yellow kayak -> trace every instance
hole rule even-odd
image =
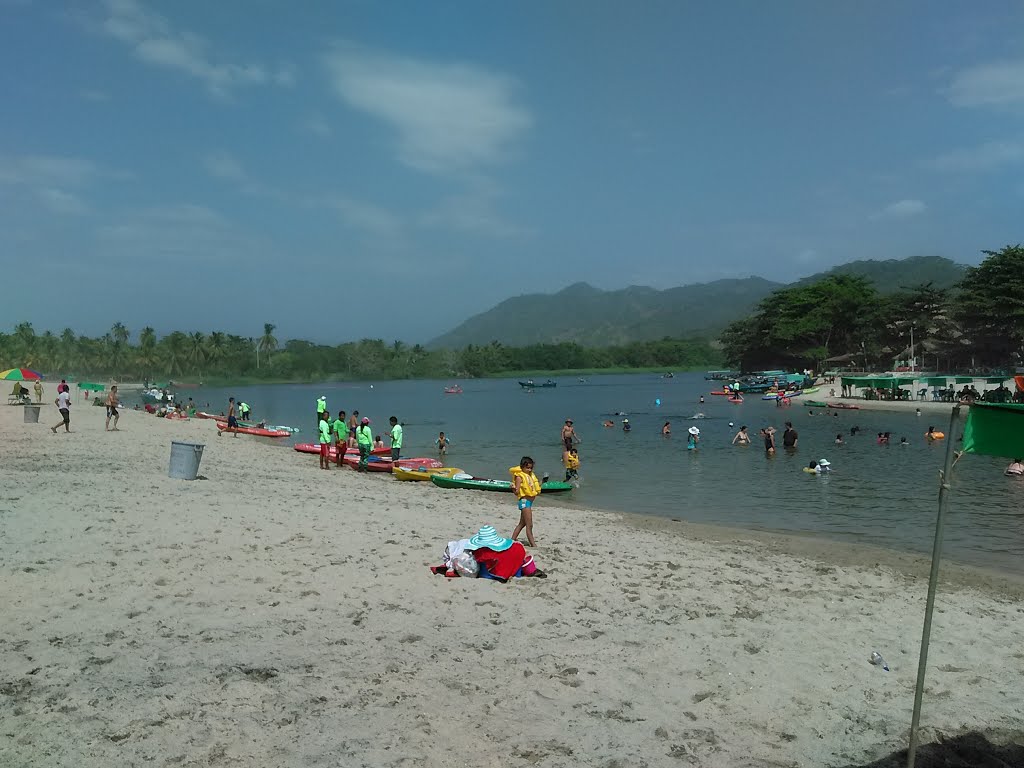
[[[392,468],[392,474],[396,479],[406,481],[429,481],[432,475],[439,475],[445,477],[452,477],[453,475],[463,473],[462,469],[450,467],[431,468],[427,467],[405,468],[397,466]]]

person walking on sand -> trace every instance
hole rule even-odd
[[[37,403],[41,403],[43,395],[43,387],[40,380],[37,379],[34,384],[33,388],[35,393]]]
[[[107,397],[106,404],[107,415],[106,416],[105,431],[119,431],[117,425],[119,418],[118,408],[119,404],[119,396],[117,390],[117,386],[113,385]],[[114,425],[111,430],[110,423],[112,417],[114,421]]]
[[[59,393],[55,402],[62,416],[62,421],[50,428],[52,432],[56,433],[57,429],[63,424],[66,433],[69,433],[70,412],[71,398],[69,390],[65,389]]]
[[[238,434],[237,430],[238,426],[236,415],[236,409],[234,397],[230,397],[229,401],[227,417],[227,430],[233,432],[235,439]],[[318,424],[318,430],[319,428],[319,422]]]
[[[536,546],[533,531],[533,506],[535,499],[541,494],[541,483],[533,472],[534,462],[530,456],[523,456],[519,465],[509,468],[513,478],[511,489],[517,496],[517,505],[520,512],[520,519],[512,534],[513,541],[517,540],[520,533],[525,530],[529,546]]]
[[[326,470],[330,470],[329,457],[329,451],[331,440],[331,426],[329,418],[329,413],[325,409],[319,416],[318,430],[319,450],[320,450],[319,459],[320,468]]]
[[[397,461],[400,457],[401,450],[403,442],[403,427],[398,421],[397,417],[392,416],[388,419],[391,426],[390,437],[391,435],[391,455],[392,461]]]
[[[356,437],[359,454],[358,471],[365,473],[369,457],[372,453],[373,436],[369,418],[363,417],[359,426],[356,430]]]
[[[336,464],[340,466],[344,458],[348,445],[348,430],[345,411],[339,411],[337,416],[332,425],[332,429],[334,433],[336,456]]]

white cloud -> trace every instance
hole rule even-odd
[[[417,169],[440,173],[460,172],[504,159],[513,144],[532,126],[532,118],[527,109],[514,102],[516,82],[508,77],[465,65],[448,65],[339,47],[327,54],[324,59],[336,93],[348,105],[371,115],[391,126],[398,135],[398,151],[401,161]]]
[[[36,191],[37,196],[44,205],[51,211],[58,214],[77,215],[88,212],[88,206],[75,194],[56,188],[43,188]]]
[[[927,210],[927,206],[923,201],[915,199],[904,199],[892,203],[870,217],[875,220],[882,219],[902,219],[911,217],[922,214]]]
[[[94,178],[100,171],[92,161],[76,157],[48,155],[34,155],[4,156],[0,155],[0,184],[20,184],[30,186],[79,186]]]
[[[102,26],[107,35],[131,47],[137,57],[147,63],[183,73],[202,81],[211,93],[224,96],[234,87],[272,83],[290,87],[295,81],[294,67],[287,65],[272,69],[260,64],[244,64],[215,62],[209,50],[210,46],[204,39],[188,31],[175,30],[165,17],[146,8],[136,0],[105,0],[107,14]]]
[[[250,235],[239,230],[215,210],[199,205],[184,203],[123,212],[116,221],[97,228],[95,232],[98,250],[106,261],[136,264],[140,258],[151,258],[154,265],[165,264],[173,267],[183,264],[240,263],[258,251],[257,241]]]
[[[994,170],[1011,165],[1024,162],[1024,142],[1011,140],[1009,141],[991,141],[975,147],[952,150],[933,159],[928,165],[938,170],[949,171],[985,171]]]
[[[342,219],[347,226],[381,238],[396,238],[402,235],[404,228],[402,221],[397,215],[381,207],[349,198],[337,196],[326,199],[323,204],[341,214]]]
[[[320,115],[314,114],[302,121],[299,125],[300,130],[305,133],[320,137],[327,137],[331,135],[332,131],[330,124]]]
[[[208,155],[203,159],[203,164],[207,171],[211,175],[217,178],[228,180],[241,181],[245,180],[247,176],[241,164],[232,156],[225,152],[216,152]]]
[[[496,209],[490,196],[476,192],[470,192],[465,194],[455,195],[442,200],[437,206],[420,217],[419,222],[423,227],[452,230],[473,235],[483,235],[502,238],[521,236],[530,233],[526,229],[517,226],[505,220]]]
[[[1009,107],[1024,106],[1024,60],[1009,60],[976,66],[963,70],[955,75],[946,91],[947,98],[953,105],[961,107]]]

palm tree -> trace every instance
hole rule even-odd
[[[208,361],[215,364],[222,360],[227,350],[227,343],[226,336],[223,332],[217,331],[213,331],[208,336],[206,348],[206,356]]]
[[[197,372],[201,364],[205,359],[205,335],[201,332],[197,331],[188,336],[189,348],[189,358],[192,362],[193,371]]]
[[[17,366],[30,367],[34,363],[36,339],[35,332],[31,323],[26,322],[22,322],[15,327],[13,335],[15,357],[18,359]]]
[[[68,371],[73,369],[78,360],[78,348],[76,335],[70,328],[66,328],[61,332],[58,353],[58,358],[56,362],[56,367],[63,371]]]
[[[163,339],[163,359],[167,366],[167,370],[170,375],[183,371],[183,363],[187,358],[189,337],[185,334],[179,331],[174,331]]]
[[[41,369],[48,372],[52,370],[57,359],[58,339],[51,331],[47,330],[38,340],[38,364]]]
[[[136,360],[140,373],[147,382],[152,378],[154,369],[158,362],[156,346],[157,342],[155,331],[152,327],[147,326],[139,333],[139,346],[136,355]]]
[[[257,367],[259,367],[259,352],[263,352],[266,356],[269,363],[270,353],[276,350],[278,346],[278,340],[273,336],[273,332],[276,328],[275,324],[264,323],[264,332],[257,345]]]

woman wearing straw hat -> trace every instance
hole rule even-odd
[[[696,450],[699,441],[700,431],[695,425],[688,428],[687,450]]]

